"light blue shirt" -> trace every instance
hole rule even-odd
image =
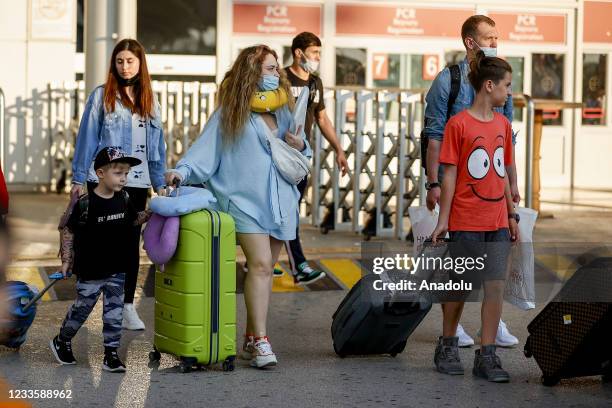
[[[252,112],[235,144],[224,145],[219,108],[213,114],[206,124],[200,136],[177,164],[176,171],[181,174],[184,184],[198,184],[205,183],[218,200],[218,205],[221,211],[228,212],[230,201],[242,211],[255,219],[263,228],[274,230],[288,223],[289,217],[297,217],[297,209],[299,194],[296,186],[286,181],[280,174],[273,163],[268,143],[266,138],[267,126],[259,114]],[[295,126],[292,114],[286,105],[275,112],[279,137],[283,138],[286,131],[293,131]],[[307,157],[311,157],[312,152],[302,130],[301,136],[306,146],[302,152]]]
[[[126,154],[132,156],[136,154],[132,136],[132,112],[117,99],[114,112],[106,112],[103,101],[104,87],[99,85],[89,96],[82,116],[76,141],[75,151],[72,166],[73,174],[72,178],[75,183],[83,184],[86,180],[93,161],[99,151],[108,146],[116,146],[122,149]],[[147,162],[151,183],[156,190],[164,185],[164,174],[166,166],[166,147],[163,134],[159,104],[155,100],[154,105],[154,117],[146,119],[146,147]]]
[[[426,125],[422,132],[430,139],[442,141],[447,119],[447,107],[451,84],[450,69],[447,67],[438,74],[434,80],[426,96],[426,106],[425,111]],[[459,64],[461,75],[461,83],[458,95],[452,108],[449,118],[466,109],[472,106],[475,96],[475,91],[468,78],[469,68],[467,57]],[[494,108],[496,112],[502,113],[512,124],[513,116],[513,103],[512,96],[509,96],[504,106],[500,108]],[[512,139],[512,143],[516,145],[516,136],[513,131]]]

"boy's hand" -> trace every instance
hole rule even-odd
[[[446,234],[448,230],[448,225],[446,224],[441,224],[439,222],[431,236],[432,242],[434,244],[438,243],[438,239],[443,239]]]
[[[156,190],[158,196],[165,196],[167,195],[167,191],[166,188],[162,187],[161,187]]]
[[[69,271],[70,267],[69,263],[62,263],[61,269],[60,270],[62,274],[65,277],[62,279],[66,279],[70,277],[73,274]]]
[[[515,219],[511,218],[509,220],[509,229],[512,243],[513,242],[519,242],[520,240],[520,235],[519,231],[518,224]]]

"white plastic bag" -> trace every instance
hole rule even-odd
[[[411,223],[414,241],[413,248],[413,256],[416,257],[422,252],[423,243],[426,239],[430,238],[437,225],[439,213],[439,207],[437,204],[435,208],[432,212],[425,206],[409,207],[409,216]]]
[[[293,113],[294,123],[295,121],[295,127],[292,131],[296,133],[299,126],[301,126],[301,130],[305,128],[305,121],[308,102],[309,96],[309,88],[305,86],[302,89],[296,101],[295,106]]]
[[[504,292],[504,299],[508,302],[523,310],[529,310],[535,308],[535,290],[534,267],[534,253],[532,235],[538,213],[533,209],[518,207],[517,212],[520,217],[519,227],[520,241],[517,245],[513,246],[511,252],[511,264]]]

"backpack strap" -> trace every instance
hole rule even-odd
[[[447,104],[447,109],[446,122],[450,119],[451,114],[451,110],[456,100],[459,93],[461,82],[461,73],[460,68],[458,64],[454,64],[449,67],[451,78],[450,90],[448,99]]]
[[[122,188],[121,192],[123,196],[125,205],[127,210],[127,207],[129,203],[129,196],[128,192],[123,189]]]
[[[89,199],[88,194],[85,194],[78,198],[79,214],[79,225],[80,227],[84,227],[87,223],[88,215]]]
[[[451,110],[457,99],[460,90],[461,80],[461,72],[458,64],[454,64],[449,67],[451,83],[450,84],[449,96],[447,102],[446,123],[451,118]],[[421,165],[425,170],[425,174],[427,174],[427,162],[426,162],[428,143],[428,137],[424,135],[423,131],[422,129],[421,134],[420,151],[421,149]],[[427,126],[427,119],[425,117],[423,129]]]

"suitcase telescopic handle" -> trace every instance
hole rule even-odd
[[[46,287],[26,304],[23,308],[24,311],[28,309],[42,297],[55,283],[64,278],[63,274],[60,272],[56,272],[51,275],[48,276],[51,281]]]
[[[178,177],[174,178],[171,185],[166,187],[168,197],[170,193],[168,192],[167,187],[174,187],[174,188],[176,191],[176,197],[180,196],[179,195],[179,192],[181,181]]]

